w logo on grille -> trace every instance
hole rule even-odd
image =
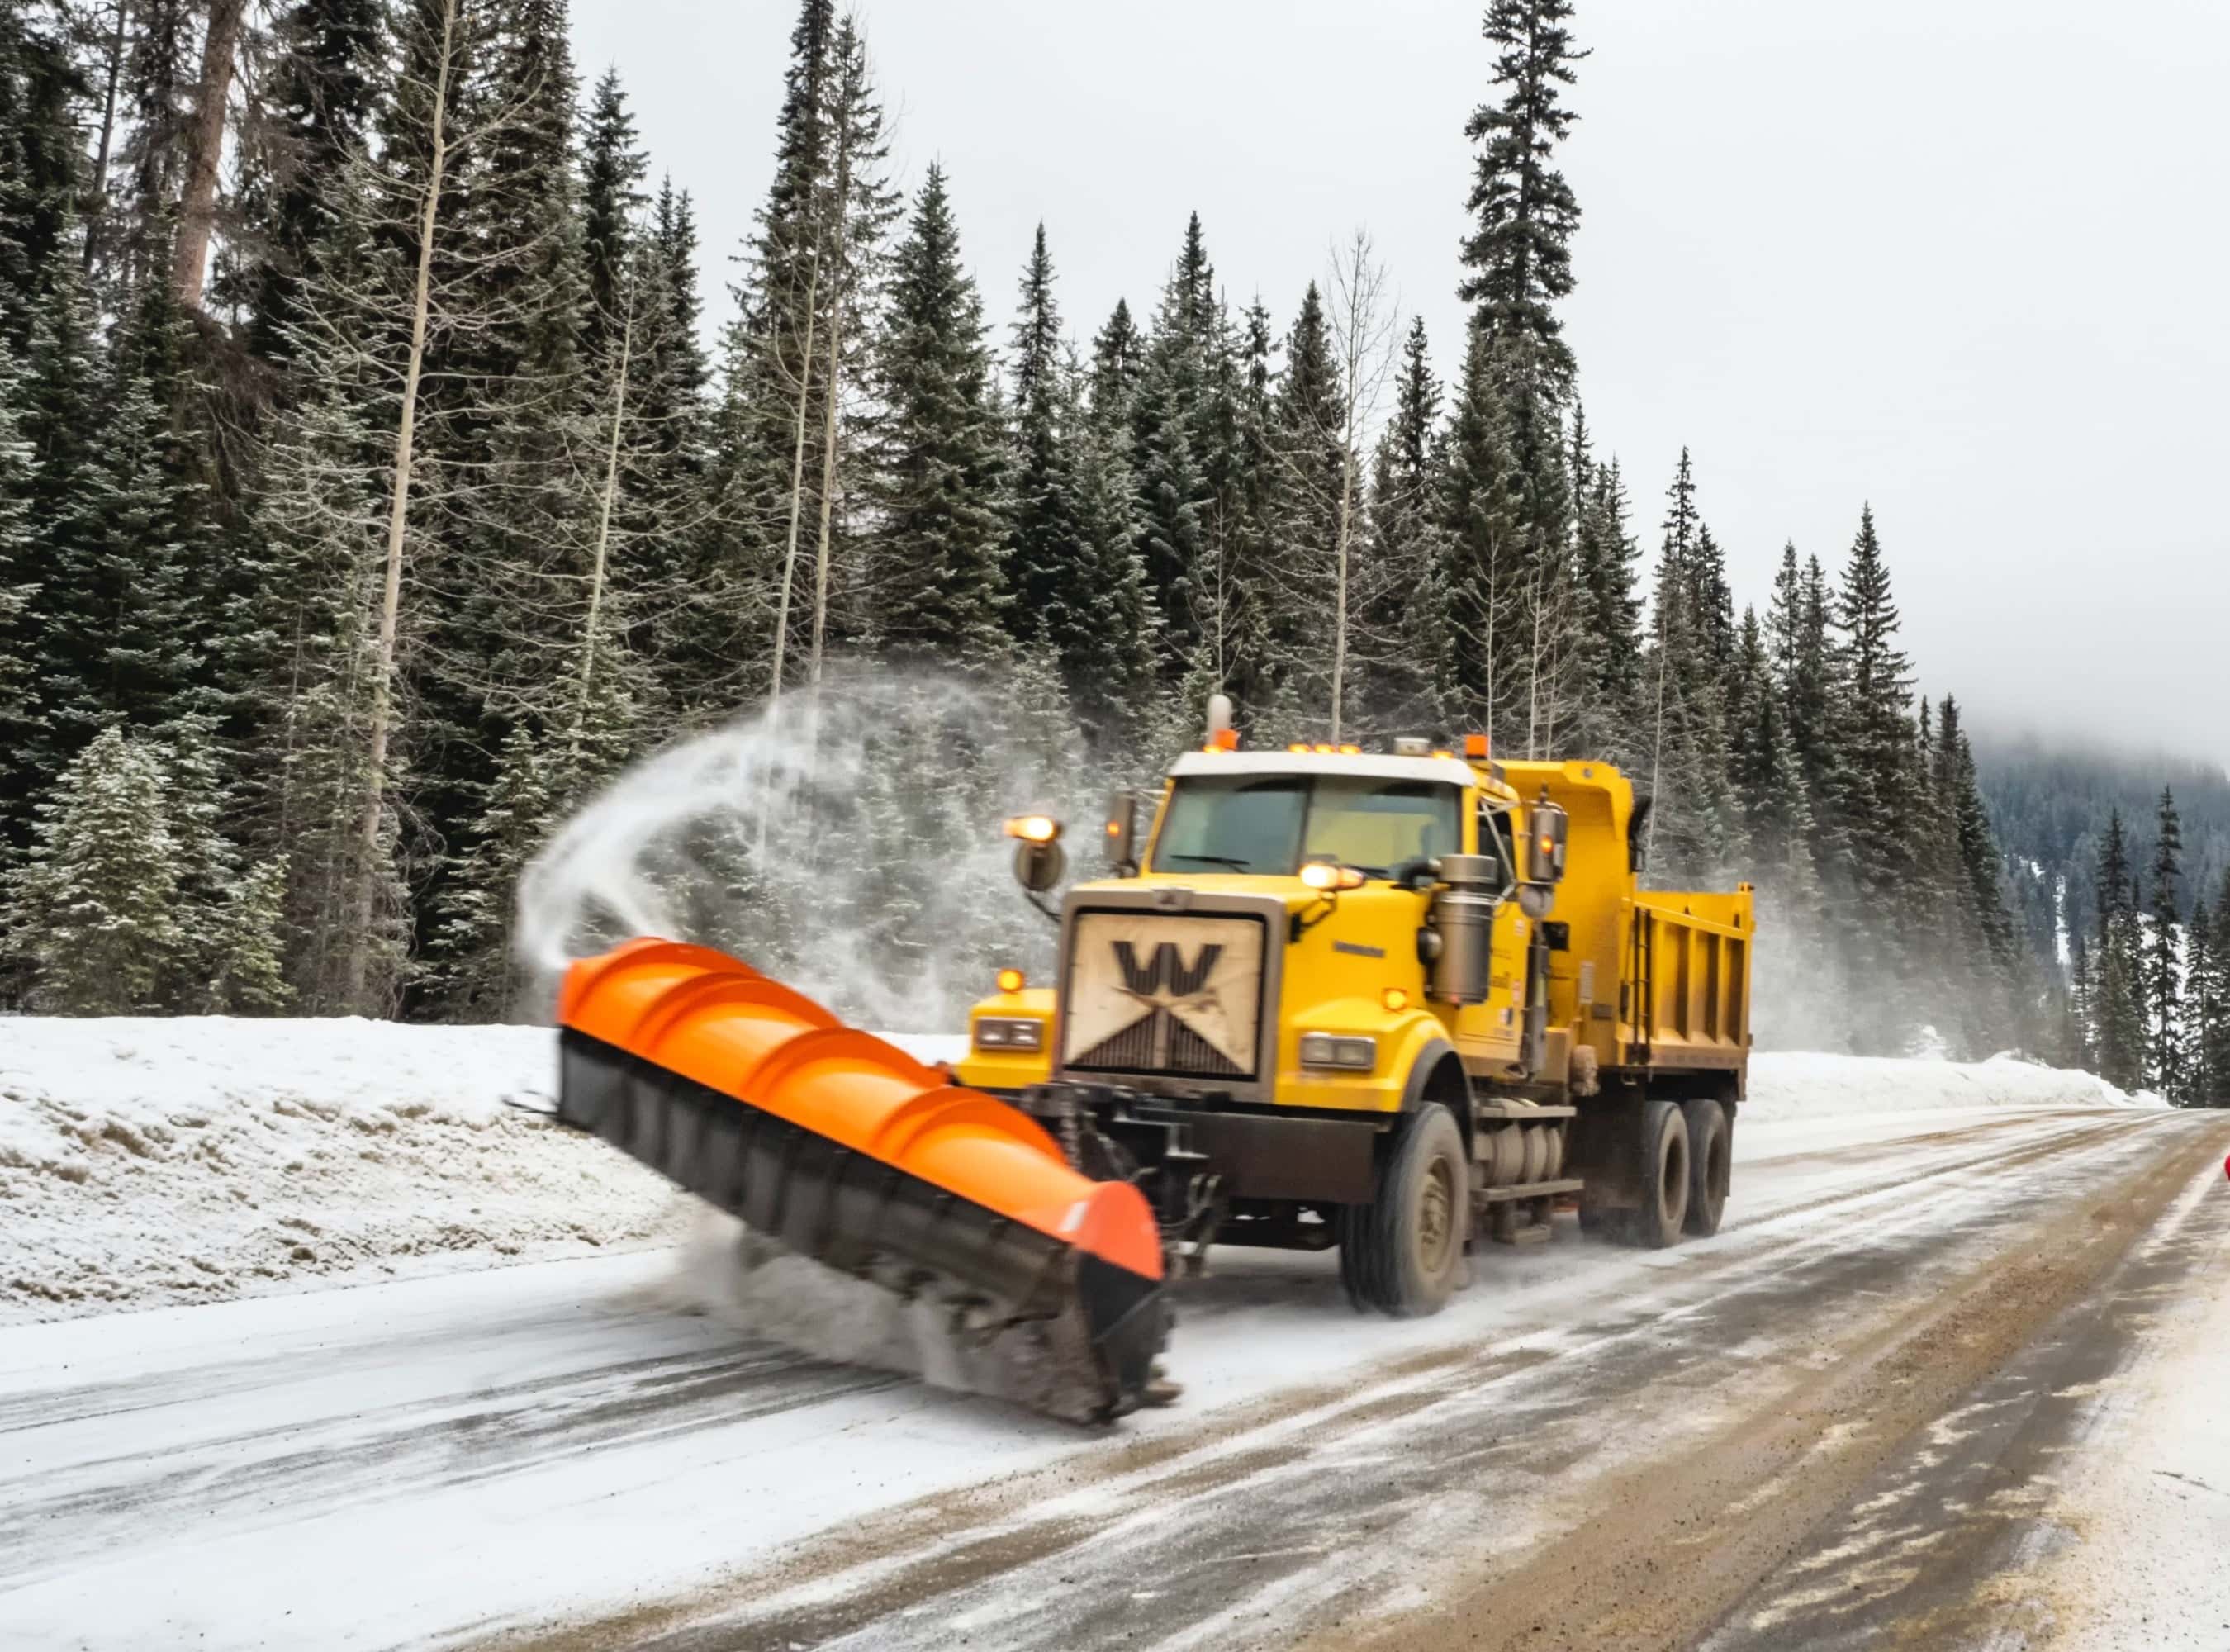
[[[1113,942],[1113,951],[1128,993],[1141,998],[1158,998],[1164,994],[1183,999],[1198,995],[1205,985],[1224,949],[1219,943],[1201,946],[1190,965],[1184,965],[1177,945],[1166,941],[1156,946],[1145,965],[1139,965],[1134,943],[1125,939]]]

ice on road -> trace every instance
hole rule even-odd
[[[0,1647],[1286,1645],[1306,1629],[1341,1646],[1413,1631],[1443,1610],[1487,1622],[1584,1532],[1616,1593],[1554,1600],[1570,1625],[1713,1623],[1726,1646],[1792,1644],[1775,1625],[1847,1630],[1805,1578],[1871,1565],[1872,1626],[1952,1621],[1897,1509],[2015,1462],[2042,1464],[1989,1519],[1954,1520],[1978,1597],[2080,1629],[2085,1647],[2208,1646],[2224,1591],[2163,1556],[2230,1552],[2230,1474],[2190,1437],[2230,1438],[2220,1386],[2230,1216],[2220,1164],[2230,1123],[2117,1105],[2091,1081],[2025,1068],[1761,1057],[1737,1133],[1736,1192],[1719,1237],[1654,1254],[1594,1245],[1563,1223],[1548,1247],[1486,1250],[1448,1313],[1414,1323],[1354,1316],[1328,1257],[1233,1251],[1183,1293],[1171,1359],[1184,1401],[1092,1434],[877,1371],[809,1358],[676,1305],[674,1256],[647,1226],[634,1249],[525,1262],[477,1237],[379,1256],[340,1275],[249,1275],[243,1300],[73,1317],[0,1328]],[[195,1220],[197,1177],[276,1198],[289,1180],[280,1154],[195,1166],[179,1109],[314,1150],[442,1128],[520,1133],[478,1162],[498,1180],[530,1152],[555,1181],[491,1189],[486,1210],[564,1201],[572,1176],[621,1188],[635,1167],[499,1106],[537,1082],[524,1055],[497,1061],[459,1091],[460,1054],[388,1085],[451,1083],[448,1101],[367,1133],[351,1114],[383,1107],[377,1077],[335,1104],[306,1049],[280,1090],[236,1074],[165,1095],[159,1064],[115,1089],[76,1088],[61,1065],[0,1071],[0,1213],[68,1154],[80,1196],[162,1188],[159,1219]],[[1804,1531],[1795,1552],[1720,1553],[1727,1599],[1664,1588],[1618,1559],[1711,1522],[1696,1510],[1725,1513],[1729,1533]],[[6,1229],[3,1274],[124,1219],[96,1199],[67,1239]],[[423,1172],[464,1200],[467,1170],[404,1162],[362,1184],[381,1197]],[[383,1229],[325,1183],[332,1227],[377,1236]],[[102,1133],[120,1118],[161,1147],[145,1157]],[[1720,1483],[1729,1441],[1747,1455],[1743,1484]],[[254,1256],[255,1211],[222,1230]]]

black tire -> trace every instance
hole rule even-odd
[[[1682,1229],[1689,1236],[1708,1237],[1718,1231],[1731,1185],[1731,1127],[1722,1105],[1715,1099],[1698,1097],[1683,1105],[1688,1142],[1690,1169],[1690,1191]]]
[[[1341,1268],[1351,1299],[1394,1317],[1422,1317],[1443,1307],[1462,1274],[1470,1193],[1470,1174],[1460,1130],[1447,1107],[1432,1102],[1404,1121],[1379,1172],[1372,1204],[1348,1208],[1344,1219]]]
[[[1627,1214],[1626,1236],[1628,1242],[1644,1249],[1665,1249],[1679,1242],[1686,1213],[1691,1182],[1687,1122],[1679,1104],[1670,1100],[1651,1100],[1644,1102],[1641,1117],[1640,1208]]]
[[[1357,1264],[1362,1243],[1357,1235],[1363,1224],[1357,1219],[1370,1208],[1366,1206],[1342,1206],[1336,1218],[1339,1276],[1342,1287],[1350,1305],[1358,1313],[1370,1311],[1374,1306],[1369,1297]]]

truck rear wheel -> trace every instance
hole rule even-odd
[[[1665,1249],[1679,1242],[1687,1213],[1692,1180],[1690,1144],[1685,1116],[1678,1102],[1651,1099],[1643,1103],[1640,1162],[1642,1175],[1640,1208],[1626,1214],[1626,1236],[1632,1243],[1647,1249]]]
[[[1352,1302],[1396,1317],[1421,1317],[1443,1307],[1460,1274],[1470,1196],[1470,1176],[1461,1135],[1447,1107],[1433,1102],[1404,1122],[1378,1174],[1373,1203],[1345,1209],[1341,1223],[1341,1276]]]
[[[1731,1185],[1731,1128],[1723,1106],[1714,1098],[1696,1098],[1684,1104],[1691,1172],[1688,1202],[1683,1225],[1687,1235],[1708,1238],[1718,1231]]]

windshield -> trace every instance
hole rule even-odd
[[[1358,868],[1369,876],[1385,877],[1406,862],[1455,853],[1460,849],[1458,789],[1438,783],[1356,777],[1290,775],[1189,778],[1176,781],[1154,853],[1153,869],[1158,872],[1220,870],[1264,875],[1291,875],[1307,860],[1331,860]]]

